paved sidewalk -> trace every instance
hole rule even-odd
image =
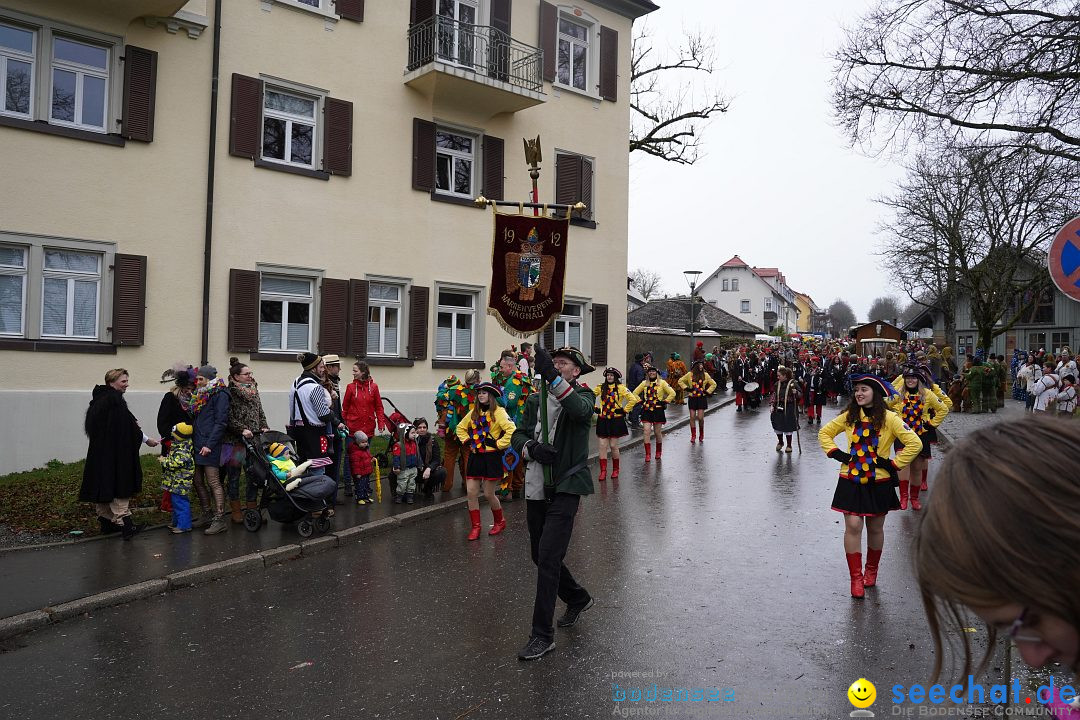
[[[1027,415],[1023,402],[1006,398],[1004,407],[998,409],[993,413],[987,412],[978,414],[951,412],[945,419],[939,429],[939,435],[944,435],[946,444],[957,441],[978,429],[1000,422],[1020,419]]]
[[[71,601],[143,583],[141,595],[118,595],[109,605],[160,592],[181,584],[178,579],[182,576],[193,582],[207,580],[222,574],[199,573],[195,570],[234,562],[235,573],[358,540],[362,531],[371,534],[409,523],[435,513],[460,511],[466,500],[458,479],[452,493],[436,493],[434,500],[417,499],[417,505],[394,505],[384,484],[384,503],[362,507],[351,504],[337,507],[332,533],[302,540],[292,526],[270,521],[256,533],[247,532],[242,525],[232,525],[228,533],[208,537],[197,531],[176,537],[162,527],[145,531],[128,543],[115,536],[54,545],[11,549],[0,552],[0,586],[7,589],[0,596],[0,620],[21,614],[38,612],[24,630],[39,626],[53,617],[56,606],[67,603],[61,616],[70,616]],[[688,423],[686,406],[668,405],[668,429],[675,429]],[[734,393],[730,391],[717,393],[710,404],[710,412],[734,401]],[[640,444],[642,431],[635,431],[622,441],[622,448]],[[591,435],[590,458],[596,458],[597,442]],[[0,624],[0,637],[12,633]],[[84,612],[102,605],[88,602]]]

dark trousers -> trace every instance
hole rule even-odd
[[[554,639],[554,614],[557,596],[569,606],[586,605],[591,595],[577,583],[563,562],[572,534],[574,520],[581,496],[558,492],[550,503],[543,500],[527,500],[527,523],[530,537],[531,555],[538,572],[531,635],[549,641]]]

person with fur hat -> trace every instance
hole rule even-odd
[[[855,374],[850,377],[852,395],[847,409],[819,430],[819,441],[827,456],[842,463],[831,508],[845,515],[844,547],[850,578],[851,597],[864,598],[864,588],[875,586],[884,542],[884,526],[887,513],[900,507],[893,478],[921,452],[922,443],[917,434],[907,427],[898,415],[888,408],[888,399],[895,395],[892,385],[882,378],[867,374]],[[865,526],[867,537],[867,551],[865,573],[862,564],[862,534]],[[849,447],[845,452],[836,445],[835,438],[841,434],[846,437]],[[891,457],[897,440],[902,447],[895,457]]]
[[[931,456],[931,440],[936,438],[936,430],[949,411],[932,389],[933,381],[928,366],[909,366],[904,369],[902,376],[904,384],[902,390],[892,401],[891,408],[899,414],[901,418],[919,437],[922,442],[922,448],[919,454],[899,476],[900,510],[906,510],[910,501],[911,508],[917,511],[922,509],[919,497],[927,462]]]
[[[639,400],[621,382],[622,374],[616,367],[607,367],[604,371],[604,382],[592,389],[599,404],[594,410],[598,416],[596,424],[596,434],[598,438],[600,472],[597,480],[605,481],[607,477],[608,455],[610,450],[612,468],[611,478],[615,481],[620,475],[620,458],[619,439],[629,434],[626,422],[626,415],[632,410]]]
[[[468,449],[466,476],[469,515],[471,526],[468,541],[478,540],[481,524],[478,497],[481,486],[493,514],[493,524],[488,535],[497,535],[505,529],[506,525],[500,501],[495,492],[495,487],[503,478],[503,454],[510,445],[515,426],[510,420],[505,409],[497,403],[502,390],[493,382],[485,382],[476,387],[476,401],[458,424],[456,432],[458,440]]]
[[[198,369],[196,379],[197,389],[190,403],[190,410],[194,418],[193,445],[196,449],[194,485],[199,498],[202,516],[195,526],[200,528],[209,523],[203,533],[207,535],[219,534],[230,529],[226,516],[225,491],[220,474],[222,449],[231,400],[227,387],[214,366],[204,365]]]
[[[698,437],[704,442],[704,414],[708,404],[708,397],[714,393],[717,386],[716,381],[705,371],[705,362],[701,360],[692,361],[691,372],[683,374],[677,381],[677,385],[687,393],[688,397],[691,437],[691,444],[695,443]]]
[[[574,625],[581,614],[593,606],[594,601],[590,593],[578,583],[564,562],[572,535],[574,519],[582,497],[595,491],[588,463],[590,429],[596,397],[593,391],[578,383],[578,378],[594,370],[578,348],[567,346],[550,353],[541,347],[536,350],[535,367],[545,387],[528,399],[521,425],[513,432],[512,445],[528,463],[526,471],[526,503],[531,557],[537,568],[537,581],[529,640],[518,654],[519,660],[536,660],[554,648],[554,615],[557,599],[563,599],[567,609],[557,623],[560,628]],[[540,406],[546,399],[546,410]]]
[[[661,461],[663,440],[662,427],[666,422],[665,408],[667,403],[675,399],[675,392],[665,380],[661,379],[657,368],[650,364],[645,366],[646,378],[635,389],[633,393],[639,400],[643,408],[641,419],[644,426],[644,438],[645,462],[650,462],[652,449],[651,441],[654,431],[656,435],[656,459]]]
[[[176,535],[192,531],[192,520],[190,508],[189,493],[192,488],[195,470],[192,442],[193,428],[189,423],[183,422],[175,425],[171,429],[170,435],[172,446],[169,453],[158,458],[163,470],[162,487],[170,496],[173,523],[169,525],[170,531]]]

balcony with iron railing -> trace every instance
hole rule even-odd
[[[404,78],[405,84],[431,97],[435,105],[491,113],[516,112],[544,102],[542,69],[543,65],[543,50],[515,40],[497,28],[463,23],[439,14],[411,26],[408,33],[408,61]]]

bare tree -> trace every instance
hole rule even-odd
[[[1080,4],[1073,0],[880,0],[876,7],[863,16],[855,27],[847,29],[845,41],[833,57],[836,62],[834,104],[841,124],[853,141],[872,145],[902,143],[911,136],[921,139],[942,131],[953,140],[1031,149],[1043,153],[1080,161],[1080,102],[1080,70],[1076,51],[1080,38]]]
[[[659,296],[662,291],[661,275],[655,271],[639,268],[630,272],[629,276],[630,278],[632,287],[636,290],[648,301],[653,298]]]
[[[897,322],[901,316],[900,304],[895,298],[887,296],[883,296],[875,299],[871,304],[867,317],[870,322],[878,320],[883,320],[887,322]]]
[[[728,111],[729,103],[709,82],[714,70],[714,40],[699,31],[686,33],[679,48],[665,54],[657,53],[649,28],[643,23],[634,33],[632,40],[630,93],[631,121],[629,148],[631,152],[638,151],[675,163],[692,165],[700,156],[701,133],[712,116]]]
[[[924,154],[910,164],[908,178],[899,185],[897,195],[881,201],[893,210],[894,217],[884,228],[886,235],[881,252],[884,266],[916,303],[945,312],[947,338],[955,333],[955,310],[959,301],[967,303],[972,325],[978,332],[978,347],[988,348],[994,338],[1010,329],[1025,315],[1029,316],[1051,285],[1045,267],[1045,253],[1051,239],[1063,223],[1079,211],[1080,177],[1075,163],[1029,150],[1005,149],[978,145]]]
[[[856,323],[856,317],[850,305],[844,300],[838,299],[830,305],[826,311],[826,317],[828,322],[830,322],[833,334],[841,337],[845,335],[848,329]]]

